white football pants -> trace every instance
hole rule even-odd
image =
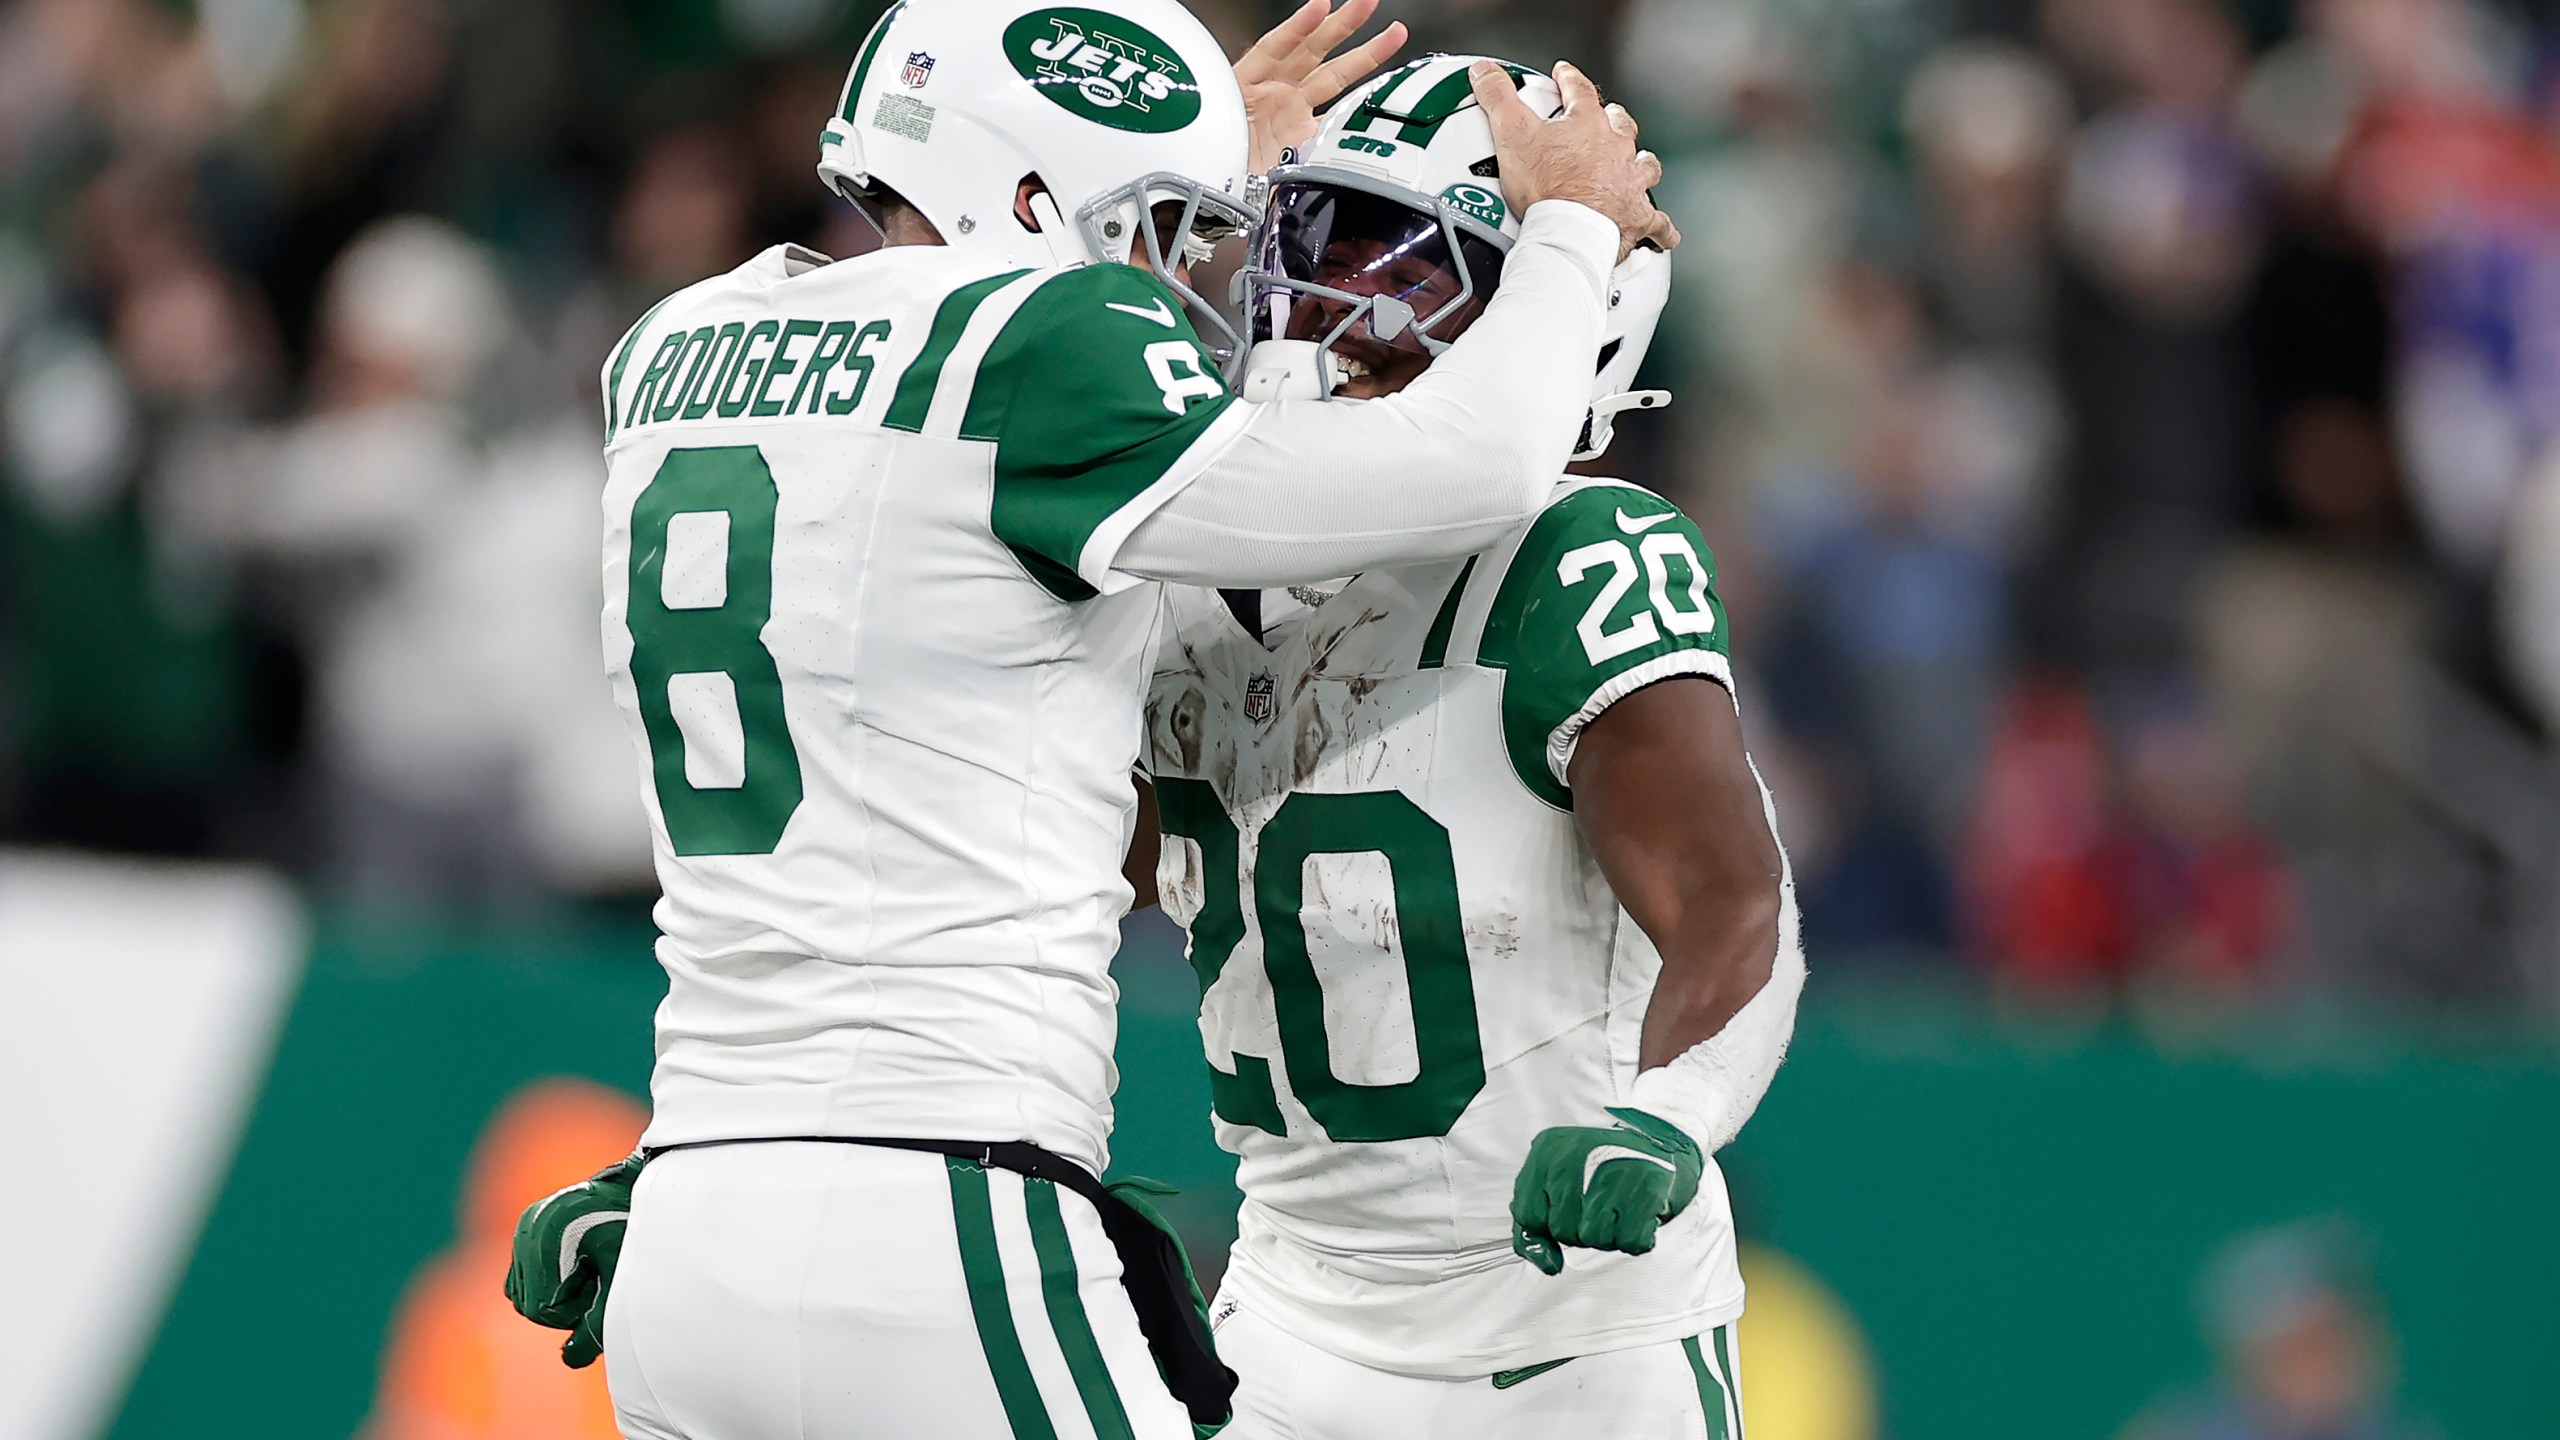
[[[1547,1367],[1464,1380],[1423,1378],[1369,1368],[1297,1339],[1250,1311],[1239,1310],[1223,1318],[1215,1331],[1221,1356],[1241,1377],[1234,1421],[1217,1440],[1743,1440],[1733,1326],[1724,1326],[1699,1337],[1577,1358]]]
[[[677,1151],[653,1160],[641,1175],[605,1318],[605,1363],[619,1426],[630,1440],[1192,1440],[1188,1415],[1163,1386],[1118,1279],[1121,1266],[1091,1205],[1049,1183],[932,1154],[832,1143],[766,1142]]]

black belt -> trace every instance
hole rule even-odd
[[[1130,1201],[1077,1163],[1026,1141],[994,1142],[882,1137],[797,1136],[686,1142],[651,1148],[649,1156],[682,1150],[751,1143],[835,1143],[939,1154],[1049,1182],[1077,1193],[1094,1206],[1122,1264],[1121,1281],[1164,1382],[1198,1425],[1218,1426],[1230,1419],[1237,1377],[1217,1356],[1203,1301],[1179,1238],[1150,1210]]]

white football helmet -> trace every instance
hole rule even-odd
[[[1244,197],[1249,142],[1242,96],[1220,45],[1177,0],[1092,0],[1077,6],[1025,0],[904,0],[887,11],[865,39],[821,140],[820,177],[875,222],[874,187],[886,186],[930,220],[947,243],[1027,266],[1128,260],[1141,236],[1160,275],[1172,276],[1168,246],[1150,217],[1157,204],[1176,201],[1185,208],[1171,235],[1197,257],[1219,238],[1249,228],[1257,214]],[[1018,187],[1026,176],[1036,176],[1049,192],[1032,203],[1042,229],[1031,231],[1015,216]],[[1212,320],[1222,318],[1185,290],[1185,298]]]
[[[1503,198],[1489,123],[1474,98],[1468,69],[1480,57],[1436,55],[1409,62],[1344,96],[1324,117],[1318,135],[1269,176],[1269,202],[1235,282],[1234,300],[1244,308],[1247,351],[1241,387],[1248,399],[1330,396],[1347,381],[1339,346],[1439,355],[1471,323],[1499,284],[1501,267],[1521,225]],[[1618,413],[1668,405],[1668,393],[1631,389],[1669,296],[1669,256],[1647,243],[1634,249],[1614,273],[1605,337],[1593,383],[1591,412],[1574,459],[1592,459],[1607,449]],[[1562,107],[1561,95],[1549,76],[1504,62],[1532,110],[1550,117]]]

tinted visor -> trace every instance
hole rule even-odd
[[[1194,259],[1199,258],[1199,252],[1242,234],[1244,227],[1234,216],[1205,204],[1196,205],[1177,199],[1159,199],[1149,208],[1160,253],[1168,257],[1182,256],[1189,249]],[[1187,231],[1182,228],[1186,213],[1192,220]]]
[[[1465,330],[1499,286],[1503,249],[1467,231],[1444,225],[1439,215],[1390,198],[1322,182],[1300,181],[1274,187],[1267,219],[1258,231],[1250,269],[1354,297],[1389,297],[1410,306],[1418,323],[1388,343],[1419,352],[1427,350],[1416,330],[1445,345]],[[1353,311],[1353,302],[1264,283],[1251,292],[1251,324],[1254,339],[1323,340]],[[1375,341],[1365,318],[1350,331],[1350,337]]]

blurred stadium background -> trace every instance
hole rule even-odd
[[[1780,793],[1816,974],[1796,1058],[1728,1162],[1748,1242],[1747,1393],[1755,1440],[1998,1437],[2317,1440],[2560,1436],[2560,632],[2560,18],[2551,6],[2464,0],[1387,0],[1424,47],[1582,60],[1643,117],[1688,241],[1653,376],[1682,397],[1668,418],[1630,426],[1610,464],[1699,514],[1726,575],[1756,754]],[[875,0],[0,0],[0,1155],[0,1440],[606,1436],[597,1372],[567,1373],[497,1295],[514,1208],[618,1154],[641,1124],[652,1004],[647,856],[626,745],[596,677],[596,364],[660,294],[787,238],[843,256],[865,240],[812,181],[816,134]],[[1212,1146],[1179,936],[1142,916],[1125,951],[1121,1167],[1174,1180],[1210,1268],[1232,1222],[1229,1170]],[[1194,0],[1236,48],[1277,13],[1261,0]]]

